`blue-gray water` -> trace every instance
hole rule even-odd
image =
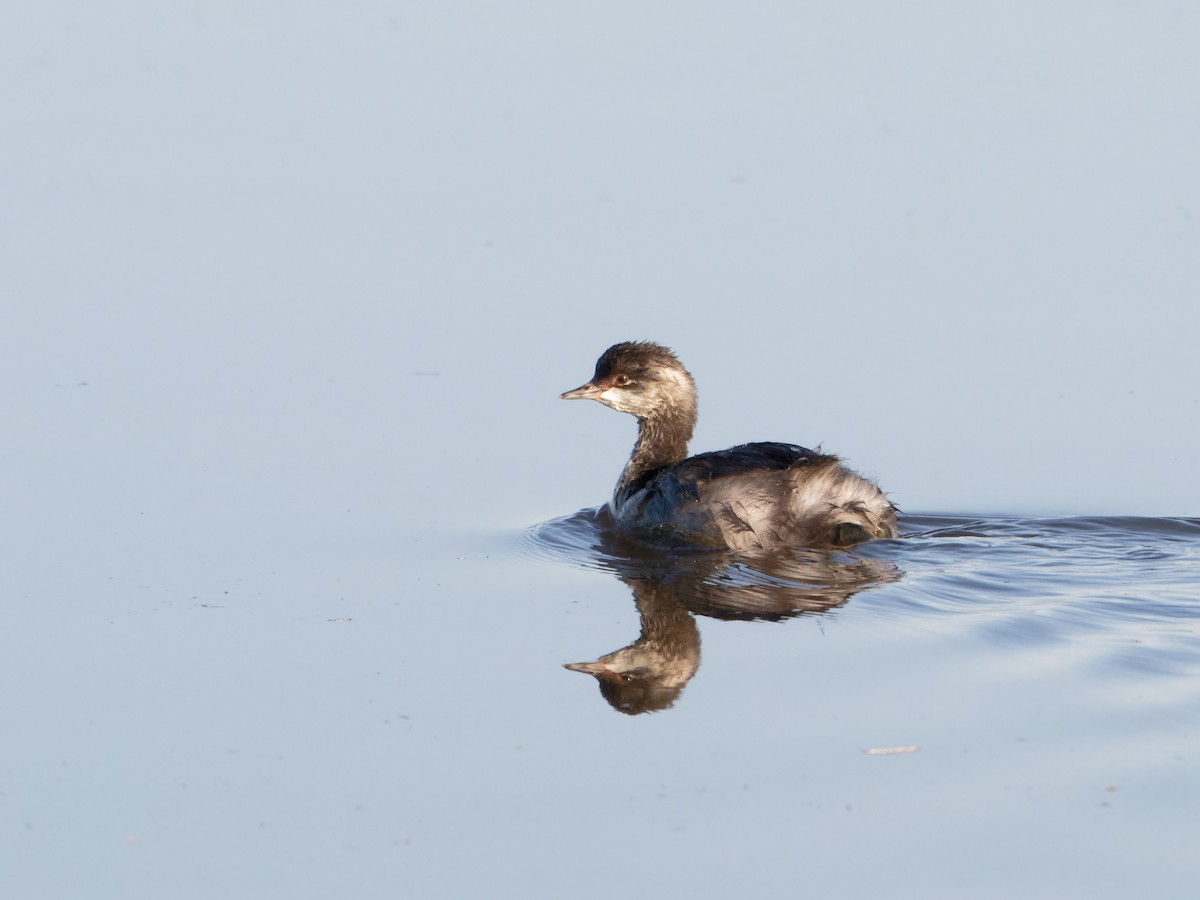
[[[633,714],[655,706],[666,722],[639,725],[619,742],[583,752],[613,797],[593,811],[593,845],[618,857],[621,836],[656,849],[650,860],[623,858],[622,870],[636,882],[659,871],[664,882],[705,897],[735,890],[782,896],[786,885],[832,896],[1126,896],[1135,889],[1157,896],[1185,897],[1198,871],[1193,853],[1200,750],[1200,520],[1126,517],[1053,518],[906,516],[903,539],[876,542],[845,553],[806,552],[764,562],[635,551],[611,532],[604,511],[585,510],[529,531],[530,552],[608,580],[607,601],[581,600],[586,621],[567,652],[593,660],[603,654],[618,677],[603,699],[578,675],[577,701]],[[595,640],[595,621],[624,623],[615,639]],[[632,833],[619,827],[623,801]],[[700,861],[690,853],[698,843],[710,854]]]
[[[1037,11],[1010,4],[440,4],[112,3],[15,5],[0,29],[0,401],[0,547],[0,898],[606,898],[614,895],[1192,898],[1197,881],[1196,517],[1199,513],[1200,173],[1200,16],[1181,4],[1066,1]],[[748,562],[650,557],[613,544],[595,517],[569,515],[608,496],[634,437],[630,419],[556,397],[585,380],[608,344],[653,339],[678,350],[701,389],[695,452],[761,439],[823,446],[881,482],[901,508],[992,516],[905,519],[908,536],[838,556]],[[602,696],[594,677],[562,668],[606,660],[641,669]]]
[[[372,541],[370,522],[342,518],[350,543],[301,548],[289,533],[213,558],[202,540],[161,551],[161,565],[71,565],[11,594],[6,623],[3,877],[16,897],[325,897],[352,889],[357,896],[602,898],[615,894],[792,896],[799,889],[827,896],[1124,896],[1188,897],[1198,872],[1193,849],[1200,777],[1200,521],[1193,519],[906,516],[905,537],[835,554],[800,553],[766,563],[627,552],[603,528],[603,516],[587,511],[522,529],[450,539],[429,534]],[[669,672],[643,715],[645,672],[604,699],[593,677],[563,669],[631,646],[650,633]]]

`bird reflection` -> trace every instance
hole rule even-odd
[[[581,534],[588,534],[589,563],[611,571],[631,589],[640,618],[641,633],[633,643],[591,661],[567,664],[565,668],[594,676],[606,701],[616,710],[631,715],[671,708],[700,664],[700,635],[694,615],[737,620],[779,620],[799,615],[821,613],[845,604],[858,591],[901,579],[902,571],[892,562],[835,551],[800,551],[751,557],[719,553],[683,553],[648,547],[629,538],[614,526],[605,508],[584,511],[543,527],[538,536],[547,543],[572,544],[579,551]],[[574,534],[570,540],[548,533],[547,528],[570,529]]]
[[[641,634],[632,644],[602,656],[594,662],[569,663],[564,666],[573,671],[586,673],[596,677],[602,695],[614,709],[632,715],[669,708],[696,672],[700,658],[700,634],[693,615],[677,602],[675,585],[623,579],[632,589],[641,620]]]

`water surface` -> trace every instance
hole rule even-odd
[[[604,506],[536,526],[526,535],[533,553],[612,573],[630,588],[642,617],[642,629],[655,635],[649,642],[679,640],[654,614],[670,617],[674,608],[717,619],[776,620],[801,616],[835,617],[853,600],[861,615],[906,629],[931,616],[937,629],[952,617],[961,637],[1027,653],[1035,649],[1064,655],[1090,650],[1091,664],[1193,677],[1200,652],[1194,630],[1200,602],[1200,519],[1130,517],[1023,518],[1013,517],[907,516],[901,520],[903,537],[842,551],[797,551],[755,558],[713,553],[673,552],[646,547],[621,536]],[[698,659],[699,640],[688,651]]]
[[[714,866],[698,865],[688,887],[707,897],[738,884],[778,895],[789,881],[835,897],[884,893],[901,896],[1126,895],[1134,884],[1163,896],[1184,896],[1198,869],[1186,847],[1195,833],[1191,819],[1200,797],[1200,519],[1122,517],[1057,518],[905,516],[902,537],[836,553],[802,552],[786,560],[708,559],[633,550],[612,533],[604,510],[588,510],[534,527],[527,535],[530,552],[619,582],[604,613],[625,623],[619,642],[574,641],[593,650],[584,667],[602,686],[591,702],[631,715],[658,708],[650,737],[626,735],[601,741],[629,766],[695,793],[684,800],[672,791],[659,794],[661,815],[637,832],[660,847],[674,828],[745,864],[736,877],[712,881]]]
[[[1012,5],[767,4],[751,13],[722,4],[213,4],[108,4],[15,4],[0,33],[3,123],[0,373],[7,429],[1,447],[0,898],[272,898],[950,897],[1189,897],[1200,882],[1195,518],[908,517],[906,537],[845,552],[753,560],[652,555],[620,545],[594,512],[555,518],[606,497],[634,438],[628,418],[558,402],[616,340],[656,339],[678,350],[701,388],[696,452],[762,439],[823,446],[880,480],[905,510],[1196,516],[1200,508],[1197,275],[1200,18],[1179,3],[1057,4],[1038,15]]]

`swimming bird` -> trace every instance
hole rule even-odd
[[[755,552],[775,549],[844,546],[897,535],[896,508],[875,483],[850,470],[837,457],[787,443],[757,442],[688,457],[686,452],[697,421],[697,394],[694,379],[669,348],[652,342],[622,342],[601,354],[590,382],[562,394],[561,399],[591,399],[638,418],[638,439],[615,487],[609,506],[619,526],[637,539],[659,545]]]

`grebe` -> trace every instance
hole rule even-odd
[[[698,416],[695,381],[669,348],[650,342],[626,342],[613,345],[599,358],[591,382],[561,395],[561,399],[592,399],[638,418],[638,438],[613,492],[610,507],[619,526],[640,540],[659,545],[702,548],[726,548],[741,551],[838,546],[897,536],[896,509],[876,484],[845,467],[838,458],[787,443],[759,442],[687,457],[687,449]]]

